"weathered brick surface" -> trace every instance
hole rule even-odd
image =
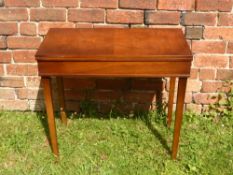
[[[183,16],[183,24],[186,25],[199,25],[214,26],[216,24],[217,20],[217,14],[215,13],[199,13],[187,12],[189,13],[184,13]]]
[[[227,53],[233,54],[233,42],[229,42],[228,44]]]
[[[5,51],[0,51],[0,63],[10,63],[11,62],[11,58],[12,56],[11,52]]]
[[[217,79],[220,80],[232,80],[233,74],[233,70],[232,69],[226,70],[228,69],[221,69],[217,70]]]
[[[209,39],[222,39],[228,41],[233,41],[233,28],[217,27],[207,27],[206,29],[205,27],[204,34],[204,38]]]
[[[200,91],[207,93],[220,91],[221,87],[222,89],[223,83],[218,81],[214,82],[210,81],[204,81],[202,85],[202,90]]]
[[[6,39],[6,37],[4,36],[0,36],[0,49],[3,49],[7,48]]]
[[[38,31],[40,35],[45,35],[48,31],[50,28],[74,28],[75,24],[71,23],[61,22],[40,22],[38,27]]]
[[[0,12],[0,21],[26,21],[28,18],[28,14],[27,9],[21,9],[11,8],[9,9],[1,9]]]
[[[7,44],[8,48],[15,49],[37,49],[39,46],[41,42],[41,38],[35,37],[24,37],[12,36],[7,38]]]
[[[200,69],[199,78],[201,80],[214,80],[215,78],[216,70],[214,69],[206,68],[202,68],[204,69]],[[201,61],[200,59],[199,61]]]
[[[78,5],[78,1],[80,0],[42,0],[42,5],[45,7],[77,7]]]
[[[157,1],[155,0],[120,0],[120,4],[119,2],[121,8],[136,9],[156,9]]]
[[[219,16],[219,21],[218,25],[223,26],[233,26],[233,14],[231,13],[220,13]]]
[[[186,27],[186,38],[191,39],[202,39],[203,35],[203,27],[199,26],[195,27]]]
[[[220,68],[226,68],[228,64],[229,58],[228,56],[220,56],[210,55],[212,56],[206,55],[199,55],[195,56],[193,64],[197,67],[203,67]]]
[[[21,35],[24,35],[33,36],[37,34],[37,30],[36,25],[35,23],[21,23],[20,26],[20,31]]]
[[[40,0],[5,0],[4,3],[5,1],[5,6],[8,7],[39,7],[40,5]]]
[[[0,35],[12,35],[17,33],[18,32],[17,23],[0,23]]]
[[[14,62],[19,63],[34,63],[36,62],[35,55],[36,51],[34,50],[17,50],[13,51],[13,56]]]
[[[202,40],[200,41],[193,41],[192,44],[192,51],[195,53],[208,53],[212,54],[217,53],[221,54],[225,53],[226,43],[223,41],[208,41]]]
[[[0,86],[3,87],[9,87],[16,88],[23,87],[25,86],[24,82],[24,78],[22,77],[14,77],[10,76],[12,77],[1,77]]]
[[[167,10],[194,10],[195,6],[195,0],[171,0],[169,1],[165,0],[158,0],[158,9]]]
[[[33,21],[65,21],[66,17],[66,13],[65,9],[57,9],[50,8],[46,9],[31,9],[30,12],[30,19]]]
[[[0,108],[6,109],[33,110],[39,110],[44,109],[43,96],[41,84],[41,79],[38,75],[38,70],[35,58],[36,51],[44,36],[50,28],[142,28],[146,27],[151,28],[182,28],[188,43],[194,55],[194,59],[191,71],[191,75],[188,81],[187,91],[185,101],[187,108],[200,112],[209,104],[215,102],[210,97],[220,88],[225,80],[233,79],[233,21],[232,0],[118,0],[4,0],[0,0]],[[154,109],[153,103],[156,101],[156,92],[166,87],[163,98],[167,99],[169,84],[159,79],[95,79],[65,78],[66,97],[68,109],[75,111],[80,111],[80,101],[88,98],[96,102],[100,111],[108,112],[116,100],[121,102],[116,108],[122,111],[128,111],[136,109]],[[57,95],[56,88],[54,88],[55,107],[57,107]]]
[[[138,10],[139,11],[135,10],[134,11],[132,10],[107,10],[107,22],[112,23],[121,23],[125,24],[123,23],[134,24],[138,24],[143,23],[144,17],[143,12]]]
[[[12,75],[27,76],[33,76],[37,75],[37,66],[35,65],[27,65],[15,64],[11,64],[6,66],[7,74],[8,75]]]
[[[174,24],[174,25],[179,23],[180,17],[180,13],[178,12],[159,11],[153,12],[150,11],[146,13],[146,23],[149,24]]]
[[[15,99],[15,90],[11,88],[0,88],[0,95],[1,99],[5,99],[10,100],[11,99]]]
[[[197,0],[196,5],[197,3],[197,5],[196,9],[202,11],[218,11],[216,10],[223,11],[231,11],[233,2],[232,0]]]
[[[69,21],[80,22],[104,22],[104,10],[100,9],[70,9],[68,13],[68,17]]]
[[[117,8],[118,6],[118,0],[82,0],[81,3],[81,7],[88,8]]]

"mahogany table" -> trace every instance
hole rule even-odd
[[[167,123],[170,127],[172,116],[175,80],[178,78],[178,86],[176,112],[173,143],[172,148],[172,158],[176,159],[178,149],[180,132],[182,121],[183,109],[185,94],[187,79],[190,74],[191,63],[193,56],[185,39],[181,29],[164,29],[166,28],[156,29],[143,28],[137,29],[117,29],[113,28],[109,29],[61,29],[55,28],[49,30],[36,55],[39,70],[39,74],[42,78],[42,82],[44,90],[45,103],[48,119],[48,124],[52,150],[55,156],[59,154],[53,109],[52,96],[52,90],[50,77],[53,76],[57,77],[61,119],[63,123],[67,123],[66,111],[64,97],[63,77],[68,76],[91,77],[170,77],[170,89],[168,105],[168,112]]]

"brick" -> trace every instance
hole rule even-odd
[[[0,51],[0,63],[10,63],[11,61],[11,56],[12,58],[11,52],[7,51]]]
[[[3,49],[7,48],[6,39],[6,37],[4,36],[0,36],[0,49]]]
[[[13,51],[13,58],[15,63],[34,63],[36,62],[35,55],[36,51],[32,50],[15,50],[17,51]]]
[[[156,9],[156,4],[157,6],[156,0],[120,0],[119,4],[120,8],[135,9]]]
[[[27,100],[0,100],[0,108],[4,110],[18,110],[23,111],[28,110],[28,104]]]
[[[209,41],[202,40],[198,41],[193,41],[192,44],[192,51],[195,53],[225,53],[225,51],[226,43],[223,41]]]
[[[77,28],[93,28],[93,24],[91,23],[78,23],[74,26]]]
[[[24,21],[28,20],[28,14],[27,9],[1,9],[0,12],[0,21]]]
[[[156,91],[162,91],[162,89],[163,89],[165,85],[163,81],[162,80],[158,78],[159,79],[133,79],[131,82],[131,86],[130,84],[131,89],[135,90],[139,90]]]
[[[17,23],[0,23],[0,35],[13,35],[17,33],[18,31],[17,27]]]
[[[186,27],[186,33],[185,31],[186,35],[186,38],[189,39],[202,39],[203,37],[203,27],[199,26],[197,27]]]
[[[79,90],[75,89],[70,89],[72,90],[66,90],[65,93],[66,100],[73,100],[80,101],[85,100],[86,96],[85,92],[80,89]],[[90,95],[91,96],[91,100],[92,100],[96,97],[92,97],[94,96],[92,91]]]
[[[233,54],[233,42],[229,42],[228,44],[227,53]]]
[[[5,0],[5,6],[8,7],[39,7],[40,5],[40,0]]]
[[[202,112],[202,106],[197,104],[191,103],[186,105],[186,109],[196,113],[199,114]]]
[[[23,37],[13,36],[7,38],[7,42],[8,48],[15,49],[34,49],[38,48],[41,42],[41,39],[38,37],[25,37],[27,36]]]
[[[121,98],[122,94],[121,92],[117,91],[110,91],[96,90],[93,94],[91,98],[96,101],[114,101]]]
[[[22,75],[29,76],[33,76],[37,75],[38,70],[36,65],[26,65],[14,64],[10,64],[6,66],[7,74],[10,75],[17,75],[24,76]]]
[[[25,35],[32,36],[36,35],[37,31],[36,24],[34,23],[21,23],[20,26],[20,31],[21,35]]]
[[[24,87],[24,81],[23,77],[1,77],[0,86],[1,87],[13,87],[15,88]]]
[[[185,25],[199,25],[214,26],[216,24],[217,18],[217,14],[215,13],[199,13],[187,12],[189,13],[184,13],[182,17],[182,23]]]
[[[233,41],[233,28],[229,28],[217,27],[206,27],[204,31],[204,38],[209,39],[219,39],[224,40]]]
[[[17,99],[32,99],[36,100],[43,99],[43,95],[42,90],[38,89],[21,88],[20,88],[18,88],[14,91],[16,91]]]
[[[217,79],[220,80],[232,80],[233,74],[233,70],[231,69],[227,70],[229,69],[221,69],[217,70]]]
[[[222,87],[223,83],[222,82],[204,81],[202,85],[202,89],[201,90],[202,92],[211,93],[219,91]]]
[[[82,0],[81,3],[81,7],[88,8],[117,8],[118,6],[118,0]]]
[[[233,57],[231,57],[229,61],[229,68],[233,68]]]
[[[196,104],[212,104],[216,102],[217,100],[213,94],[203,93],[198,93],[193,95],[194,101]]]
[[[196,4],[197,6],[196,5],[196,10],[203,11],[228,11],[230,12],[232,8],[232,5],[233,1],[231,0],[197,0]]]
[[[126,24],[94,24],[93,27],[96,28],[127,28],[130,27]]]
[[[199,78],[201,80],[214,80],[215,78],[216,70],[214,69],[200,69]]]
[[[102,9],[69,9],[68,14],[68,19],[69,21],[82,22],[104,22],[104,17],[105,19],[104,15],[105,17],[104,10]]]
[[[107,10],[107,21],[108,23],[112,23],[129,24],[139,24],[144,22],[144,18],[143,11],[137,10]]]
[[[30,17],[31,21],[65,21],[66,19],[66,10],[64,9],[58,9],[49,8],[45,9],[31,9],[30,12]]]
[[[233,26],[233,14],[231,13],[219,13],[219,20],[218,25],[223,26]]]
[[[78,5],[78,0],[42,0],[42,5],[45,7],[77,7]]]
[[[29,110],[34,111],[45,111],[45,109],[44,100],[29,100]],[[70,111],[68,107],[68,104],[70,103],[66,103],[67,109]],[[78,103],[80,102],[75,102]]]
[[[125,102],[131,102],[146,103],[144,102],[151,103],[155,98],[154,96],[156,95],[152,92],[140,92],[132,91],[130,92],[126,92],[128,93],[124,94],[124,98],[123,96]]]
[[[86,79],[70,78],[65,78],[64,81],[64,87],[68,89],[73,89],[71,88],[80,89],[91,89],[95,88],[95,81],[91,79]]]
[[[32,88],[36,87],[40,87],[41,85],[41,78],[36,76],[33,77],[32,75],[31,77],[27,77],[26,80],[26,86],[29,87],[34,87]]]
[[[195,6],[195,0],[169,0],[171,1],[163,0],[159,0],[158,3],[158,9],[167,10],[194,10]]]
[[[97,89],[108,90],[118,90],[129,89],[131,85],[129,80],[125,79],[97,79],[96,82],[96,87]]]
[[[201,81],[200,81],[196,79],[188,79],[187,86],[187,92],[199,92],[201,88]]]
[[[1,76],[4,75],[4,68],[2,64],[0,64],[0,74]]]
[[[191,67],[190,78],[193,79],[197,79],[198,78],[199,70],[200,69],[192,68]]]
[[[72,23],[66,22],[40,22],[38,27],[39,33],[40,35],[44,35],[47,34],[48,30],[51,28],[73,28],[76,26]]]
[[[15,99],[15,90],[14,89],[6,88],[0,88],[0,95],[1,99],[6,99],[10,100],[11,99]]]
[[[145,17],[146,15],[146,24],[169,24],[174,25],[179,24],[180,20],[180,12],[176,12],[160,11],[155,12],[149,11],[147,11]]]
[[[184,103],[185,102],[186,103],[191,103],[192,101],[192,93],[190,92],[186,92],[185,99]]]
[[[219,68],[226,68],[228,64],[229,58],[228,56],[222,56],[206,55],[196,55],[194,59],[194,63],[193,61],[194,66],[198,67],[202,67]]]

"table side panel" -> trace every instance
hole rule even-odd
[[[55,62],[41,61],[38,62],[39,74],[41,76],[73,76],[96,77],[167,77],[165,76],[174,77],[189,77],[190,73],[191,61],[183,62]]]

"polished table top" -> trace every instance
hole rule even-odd
[[[36,53],[36,57],[38,61],[110,61],[127,61],[134,62],[141,61],[139,62],[148,61],[192,61],[192,54],[183,34],[181,29],[173,28],[175,29],[161,28],[154,29],[150,28],[138,28],[126,29],[108,28],[88,29],[58,28],[50,29],[44,40]]]

